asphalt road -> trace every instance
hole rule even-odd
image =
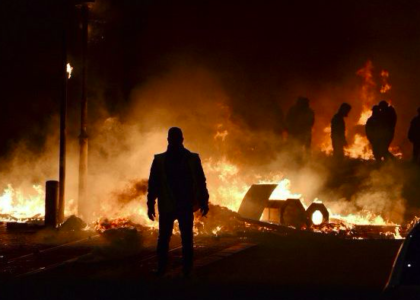
[[[156,265],[153,247],[148,245],[139,251],[124,255],[118,250],[116,255],[95,259],[95,255],[90,254],[80,259],[43,272],[10,281],[2,292],[2,299],[188,299],[376,299],[382,298],[381,292],[388,278],[394,258],[401,243],[399,240],[346,240],[335,237],[318,234],[263,232],[250,231],[244,234],[217,238],[200,237],[196,239],[195,259],[197,267],[192,277],[186,280],[180,275],[181,253],[179,247],[179,237],[175,237],[172,244],[172,271],[166,278],[157,278],[150,272]],[[236,251],[229,251],[236,245],[249,245]],[[106,253],[112,252],[108,247]]]

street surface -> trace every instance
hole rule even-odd
[[[378,299],[382,297],[381,292],[388,278],[394,259],[402,240],[347,240],[328,235],[295,231],[253,230],[218,236],[198,236],[195,240],[195,270],[192,278],[184,279],[181,274],[181,253],[179,236],[175,235],[171,243],[171,268],[165,278],[158,278],[151,272],[156,266],[154,247],[156,233],[150,232],[137,233],[125,229],[113,231],[111,237],[94,233],[88,237],[86,233],[68,234],[67,244],[63,246],[28,245],[16,244],[0,248],[6,250],[1,267],[3,280],[6,287],[2,294],[8,299],[128,299],[263,299]],[[2,240],[8,234],[9,239],[34,241],[37,233],[9,233],[2,231]],[[12,255],[12,247],[18,248],[19,255]]]

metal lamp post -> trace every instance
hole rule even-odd
[[[87,121],[87,108],[86,85],[86,70],[88,34],[88,3],[95,0],[79,1],[70,1],[64,0],[63,23],[63,49],[62,68],[61,72],[62,76],[62,92],[60,104],[60,136],[59,171],[59,194],[57,214],[57,223],[61,224],[64,219],[65,195],[66,171],[66,146],[67,124],[67,84],[69,77],[67,63],[67,33],[68,11],[72,5],[81,5],[82,15],[82,89],[81,112],[81,128],[79,137],[80,143],[79,185],[79,207],[86,199],[87,164],[88,150]]]
[[[87,2],[95,2],[94,1],[84,1],[81,4],[82,32],[82,80],[81,111],[80,126],[79,143],[80,147],[79,158],[79,180],[78,203],[78,214],[82,216],[86,217],[87,211],[86,207],[88,190],[87,192],[88,163],[88,136],[87,129],[88,109],[87,94],[86,90],[87,68],[88,33],[89,8]]]

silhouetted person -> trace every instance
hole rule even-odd
[[[394,137],[396,123],[397,121],[397,117],[395,109],[391,106],[385,101],[381,101],[379,104],[380,114],[380,118],[383,130],[383,140],[381,140],[381,150],[384,154],[384,159],[393,158],[393,155],[389,151],[389,147]]]
[[[385,138],[386,133],[383,127],[381,117],[379,105],[375,105],[372,109],[372,115],[368,119],[365,127],[366,135],[371,145],[373,154],[376,161],[381,161],[385,154],[382,145]]]
[[[331,121],[331,135],[333,150],[333,156],[341,160],[344,156],[344,148],[347,144],[345,133],[346,131],[344,118],[348,116],[348,115],[351,110],[351,106],[347,103],[342,103],[338,111],[334,116]]]
[[[408,134],[408,138],[413,145],[413,162],[420,164],[420,108],[417,109],[418,114],[411,122]]]
[[[184,275],[188,275],[191,271],[193,263],[193,223],[194,217],[193,212],[199,209],[203,217],[209,212],[208,202],[209,196],[206,185],[206,180],[200,160],[199,155],[191,152],[183,147],[183,135],[181,129],[176,127],[171,127],[168,133],[168,147],[165,153],[155,155],[150,174],[149,181],[147,201],[148,209],[148,217],[152,220],[156,218],[155,207],[156,197],[158,200],[159,222],[159,232],[157,249],[158,259],[158,275],[163,275],[167,269],[169,244],[172,233],[175,220],[178,220],[182,240],[183,266]]]
[[[309,106],[309,99],[303,97],[299,97],[294,105],[290,108],[286,117],[286,125],[289,139],[293,142],[298,146],[299,150],[303,148],[306,152],[310,150],[311,144],[312,128],[314,124],[314,112]]]

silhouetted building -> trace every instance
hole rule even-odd
[[[408,134],[408,138],[413,145],[413,161],[416,163],[420,163],[420,108],[418,108],[417,113],[418,111],[418,114],[411,122]]]
[[[310,108],[309,103],[309,99],[303,97],[299,97],[294,105],[290,108],[286,117],[286,125],[288,134],[288,138],[300,148],[303,148],[305,151],[309,151],[311,146],[312,128],[314,124],[314,111]]]
[[[193,212],[199,209],[204,217],[209,211],[208,202],[209,196],[206,185],[206,180],[200,160],[199,155],[191,152],[183,147],[183,135],[181,129],[174,127],[169,129],[168,136],[168,148],[166,152],[161,154],[156,155],[152,164],[149,180],[147,202],[149,219],[154,220],[156,216],[155,209],[155,202],[158,198],[159,224],[159,233],[157,249],[158,259],[158,275],[163,275],[167,268],[169,244],[172,233],[175,220],[178,220],[182,240],[183,262],[183,267],[184,275],[188,275],[192,269],[193,259]]]
[[[343,103],[340,107],[338,111],[334,116],[331,121],[331,136],[333,149],[333,153],[334,157],[341,159],[344,157],[344,148],[347,144],[346,137],[345,133],[346,133],[345,123],[344,118],[348,116],[348,115],[351,110],[351,106],[347,103]]]

